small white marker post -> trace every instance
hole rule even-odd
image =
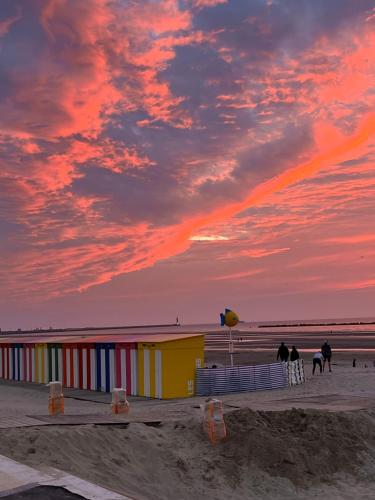
[[[233,358],[234,348],[232,340],[232,331],[230,326],[229,328],[229,351],[231,363],[232,368],[233,366]]]

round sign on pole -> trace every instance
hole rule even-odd
[[[229,309],[225,309],[225,312],[220,314],[221,320],[221,326],[228,326],[229,328],[233,327],[237,325],[239,321],[239,318],[237,314],[233,311]]]
[[[235,312],[231,310],[226,308],[224,313],[221,313],[220,316],[221,322],[221,326],[227,326],[229,329],[229,342],[228,347],[230,356],[231,366],[233,366],[233,363],[234,345],[232,341],[232,327],[236,326],[237,325],[239,321],[239,317],[238,316]]]

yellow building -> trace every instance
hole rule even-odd
[[[198,334],[164,334],[162,335],[152,335],[152,341],[142,342],[138,341],[138,395],[143,396],[164,399],[186,397],[193,396],[195,389],[195,369],[204,366],[204,335]]]

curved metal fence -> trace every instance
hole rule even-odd
[[[284,363],[275,363],[271,364],[250,366],[248,365],[241,365],[232,367],[214,368],[198,368],[196,371],[196,395],[200,396],[215,395],[237,392],[246,392],[280,388],[288,386],[288,377],[286,367]]]
[[[291,361],[287,362],[287,368],[288,382],[290,386],[295,385],[301,384],[305,382],[305,376],[303,360],[301,359],[297,359],[299,360]]]

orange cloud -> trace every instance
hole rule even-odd
[[[375,287],[375,278],[371,278],[373,279],[368,279],[359,281],[344,283],[338,284],[340,285],[336,285],[336,288],[347,289],[362,289],[366,288]]]
[[[170,255],[186,250],[188,246],[188,241],[192,234],[199,229],[224,219],[230,218],[251,206],[253,206],[272,194],[277,192],[316,173],[331,162],[333,163],[342,160],[346,155],[367,142],[375,134],[375,114],[370,113],[363,120],[357,132],[332,149],[326,146],[326,150],[310,161],[287,170],[281,174],[257,186],[242,202],[230,204],[223,208],[217,210],[206,216],[200,217],[184,223],[178,231],[176,236],[159,250],[161,258],[165,258]]]
[[[77,263],[62,271],[67,278],[74,269],[82,270],[80,289],[84,290],[92,286],[107,282],[116,275],[143,269],[152,265],[156,262],[187,250],[192,243],[189,239],[196,230],[229,218],[251,206],[258,204],[279,191],[318,172],[323,167],[327,168],[330,162],[337,162],[363,144],[371,137],[374,131],[374,124],[373,115],[368,115],[356,133],[338,146],[326,151],[309,162],[290,169],[254,189],[245,200],[240,203],[229,205],[206,216],[192,219],[179,226],[161,230],[147,231],[149,236],[145,237],[145,227],[142,228],[139,234],[142,238],[137,244],[138,254],[124,261],[122,255],[129,246],[129,240],[125,243],[111,245],[94,243],[91,248],[81,248],[74,250],[70,258]],[[211,278],[215,280],[223,280],[233,278],[244,278],[252,275],[253,271],[232,274]],[[93,270],[93,274],[85,270],[86,263]],[[39,267],[30,258],[31,268]],[[67,253],[63,258],[64,263],[68,257]],[[255,275],[264,270],[256,270]],[[45,257],[39,257],[42,263]],[[107,236],[113,232],[113,227]],[[112,261],[107,261],[110,256]]]

